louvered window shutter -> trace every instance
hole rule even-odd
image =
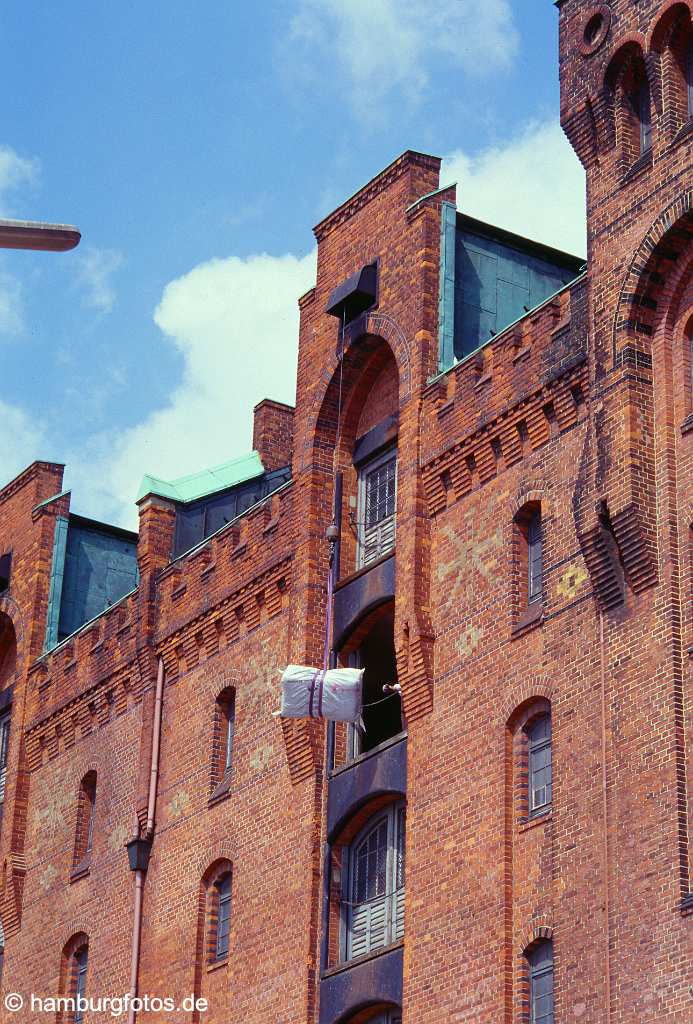
[[[367,832],[357,839],[350,852],[350,883],[348,887],[347,940],[346,957],[352,959],[388,945],[404,935],[404,857],[405,813],[403,805],[394,805]]]
[[[364,566],[378,559],[394,548],[395,542],[396,474],[396,454],[390,453],[365,467],[361,474],[359,519],[360,527],[360,565]]]

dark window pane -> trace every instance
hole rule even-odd
[[[218,959],[228,954],[230,925],[231,895],[231,873],[222,876],[217,886],[218,900],[218,908],[216,954]]]

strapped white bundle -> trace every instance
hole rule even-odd
[[[322,718],[327,720],[357,723],[360,718],[362,706],[362,682],[364,669],[338,668],[323,671],[315,668],[297,665],[288,665],[281,677],[282,691],[280,716],[288,718]]]

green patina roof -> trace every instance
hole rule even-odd
[[[254,451],[247,455],[214,467],[170,481],[163,480],[150,475],[144,475],[138,491],[137,502],[149,494],[154,494],[180,502],[190,502],[205,496],[228,488],[259,476],[265,471],[258,452]]]

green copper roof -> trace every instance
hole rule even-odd
[[[149,494],[155,494],[179,502],[190,502],[210,494],[226,489],[263,474],[264,468],[258,452],[254,451],[247,455],[212,468],[204,470],[170,481],[163,480],[150,475],[144,475],[137,496],[137,502]]]

